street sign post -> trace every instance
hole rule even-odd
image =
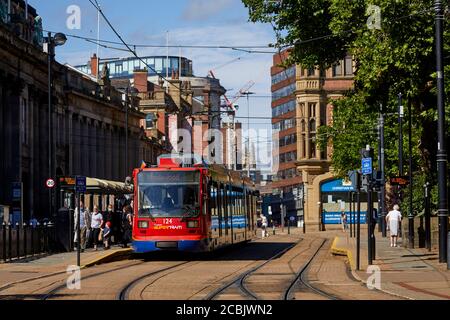
[[[364,175],[368,175],[372,174],[372,158],[362,158],[362,174]]]
[[[81,232],[80,228],[81,212],[81,198],[80,194],[86,192],[86,177],[84,176],[76,176],[75,183],[75,189],[77,197],[77,206],[76,210],[78,210],[77,219],[77,263],[78,267],[80,267],[80,263],[81,243]]]

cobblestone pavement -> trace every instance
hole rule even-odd
[[[409,249],[403,247],[401,239],[398,247],[390,247],[389,238],[382,238],[380,233],[376,233],[376,258],[372,263],[380,268],[381,282],[381,290],[408,299],[433,300],[446,300],[450,299],[450,271],[446,269],[446,265],[438,263],[438,258],[437,247],[430,252],[423,248]],[[364,228],[361,233],[361,249],[360,270],[356,272],[356,240],[347,234],[341,234],[337,236],[334,246],[338,251],[349,252],[354,276],[364,282],[366,282],[371,274],[366,272],[368,264],[367,257],[367,233]]]
[[[92,266],[81,271],[81,288],[77,290],[69,290],[66,285],[68,275],[65,272],[68,263],[73,263],[75,255],[71,253],[49,257],[22,264],[5,264],[0,267],[0,273],[2,280],[0,284],[0,299],[78,299],[87,300],[138,299],[161,300],[169,299],[184,300],[191,299],[195,300],[208,298],[210,294],[228,283],[234,283],[213,299],[250,299],[235,281],[243,274],[258,267],[279,252],[286,250],[282,255],[270,261],[245,277],[244,286],[259,299],[274,300],[286,298],[286,290],[297,277],[300,271],[304,269],[303,276],[305,283],[298,281],[293,286],[288,298],[297,300],[314,299],[330,299],[330,295],[338,299],[396,299],[401,298],[376,290],[370,290],[361,282],[353,277],[345,257],[331,255],[332,242],[340,232],[332,231],[302,234],[301,229],[291,228],[291,234],[278,230],[277,234],[242,245],[204,256],[180,254],[172,252],[134,256],[129,259]],[[81,258],[85,261],[97,258],[102,252],[88,252]],[[35,277],[42,278],[15,284],[2,288],[3,284]],[[308,285],[328,295],[321,294],[312,290]],[[53,272],[60,272],[59,274],[49,275]]]

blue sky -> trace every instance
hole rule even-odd
[[[275,41],[275,35],[270,25],[248,23],[248,11],[240,0],[130,0],[126,1],[116,0],[97,0],[105,14],[126,41],[132,43],[165,45],[167,30],[169,34],[170,44],[193,45],[266,45]],[[231,96],[249,81],[253,80],[256,84],[251,90],[261,96],[270,96],[270,68],[272,61],[272,54],[248,54],[232,50],[202,49],[183,49],[182,55],[193,60],[194,72],[196,76],[206,76],[209,69],[213,69],[224,87],[231,90],[228,95]],[[29,4],[35,7],[43,19],[45,30],[95,38],[97,34],[97,11],[87,0],[29,0]],[[95,44],[69,37],[65,46],[57,48],[57,60],[62,63],[68,63],[73,65],[86,63],[91,55],[97,51]],[[254,97],[250,99],[250,116],[267,117],[271,115],[270,98]],[[71,4],[81,8],[81,29],[69,30],[66,25],[69,15],[66,11]],[[100,39],[119,41],[104,21],[101,21]],[[100,58],[125,57],[129,55],[125,52],[100,48]],[[270,119],[250,119],[250,128],[270,128]],[[138,55],[166,54],[166,48],[156,49],[138,49]],[[241,106],[237,116],[247,116],[247,102],[244,97],[237,103]],[[240,56],[240,60],[215,70],[215,68]],[[260,137],[260,146],[267,142],[269,137]],[[179,55],[179,49],[174,47],[169,54]],[[246,129],[246,119],[239,119]]]

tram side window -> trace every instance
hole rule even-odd
[[[217,187],[213,184],[211,187],[210,204],[211,215],[213,216],[217,216],[218,215],[217,210],[218,210],[217,203]]]

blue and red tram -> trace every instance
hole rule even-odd
[[[231,171],[219,165],[207,165],[195,156],[185,156],[163,155],[158,158],[158,165],[153,167],[142,167],[133,171],[134,185],[134,199],[133,247],[135,252],[140,253],[162,250],[174,250],[194,252],[207,252],[226,246],[251,240],[256,236],[257,192],[248,178],[241,178],[238,172]]]

